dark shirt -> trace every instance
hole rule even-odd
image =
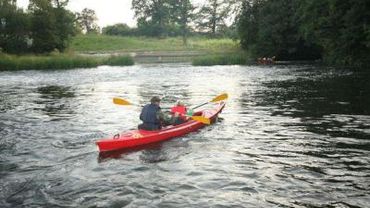
[[[139,129],[150,130],[157,130],[161,128],[161,122],[159,117],[158,114],[161,111],[159,106],[155,104],[148,104],[144,106],[140,115],[140,120],[144,121],[143,122],[140,126],[139,124]]]

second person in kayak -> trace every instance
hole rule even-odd
[[[140,129],[152,131],[153,130],[157,130],[161,129],[163,125],[170,123],[170,119],[167,115],[163,113],[160,107],[160,98],[157,96],[153,96],[150,101],[151,103],[144,106],[140,115],[140,119],[144,122],[137,127]]]
[[[183,123],[187,121],[187,109],[183,102],[180,100],[178,100],[175,106],[171,108],[171,113],[173,117],[172,119],[172,123],[175,125],[178,125]]]

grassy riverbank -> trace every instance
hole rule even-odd
[[[135,60],[140,63],[157,62],[173,62],[187,60],[196,66],[225,65],[244,65],[250,62],[250,56],[240,48],[239,42],[234,40],[225,38],[221,39],[212,39],[204,37],[189,37],[187,45],[183,45],[182,37],[157,38],[141,37],[125,37],[117,36],[95,35],[79,35],[74,38],[71,45],[71,50],[79,53],[100,54],[135,54]]]
[[[5,70],[23,70],[34,69],[38,70],[51,69],[60,69],[83,68],[87,68],[96,67],[100,65],[125,66],[132,65],[135,63],[131,57],[123,56],[99,57],[87,57],[68,54],[46,55],[41,56],[37,55],[30,55],[18,56],[12,55],[0,54],[0,71]]]
[[[243,52],[238,53],[222,54],[209,55],[197,57],[192,60],[192,65],[195,66],[204,66],[223,65],[245,65],[252,62],[249,55],[248,54],[244,52]]]
[[[200,51],[214,53],[227,53],[240,51],[239,43],[230,39],[212,39],[200,37],[192,37],[188,39],[188,44],[184,46],[181,37],[158,38],[140,37],[125,37],[117,36],[95,35],[79,35],[74,38],[70,47],[74,51],[83,53],[90,52],[102,53],[117,52],[133,52],[152,51],[156,52],[161,51]]]
[[[24,55],[20,56],[3,54],[0,53],[0,70],[21,70],[34,69],[38,70],[53,69],[86,68],[96,67],[100,65],[107,65],[124,66],[133,65],[136,60],[140,63],[169,62],[175,62],[190,61],[194,65],[199,66],[222,65],[245,65],[248,61],[248,54],[242,51],[238,42],[230,39],[211,39],[203,37],[190,37],[187,45],[183,45],[182,37],[158,38],[109,36],[101,35],[80,35],[73,38],[69,50],[71,53],[67,54],[59,53],[48,55]],[[104,54],[109,55],[116,54],[116,56],[84,56],[75,54]],[[130,56],[134,53],[134,57]]]

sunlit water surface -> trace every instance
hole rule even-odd
[[[32,71],[0,72],[0,207],[370,207],[370,70],[356,70],[328,68],[309,66],[275,66],[271,67],[239,66],[194,67],[179,64],[139,65],[129,67],[105,67],[59,71]],[[169,106],[179,99],[191,106],[205,102],[224,92],[228,92],[230,97],[218,123],[198,131],[154,146],[118,154],[113,157],[100,157],[94,144],[95,140],[137,127],[140,108],[117,106],[112,103],[112,97],[121,97],[140,105],[146,104],[152,95],[164,96],[162,106]]]

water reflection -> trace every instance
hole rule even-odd
[[[362,80],[370,80],[370,73],[366,72],[357,72],[354,76],[353,72],[345,71],[334,72],[316,68],[312,69],[309,68],[299,76],[295,76],[293,79],[268,81],[262,84],[266,87],[256,105],[267,106],[273,106],[272,116],[286,116],[296,118],[301,118],[307,130],[311,132],[339,137],[346,137],[365,138],[369,136],[369,132],[360,130],[367,128],[370,118],[365,116],[355,116],[358,115],[370,115],[370,96],[363,96],[366,94],[370,95],[370,83]]]
[[[0,207],[110,207],[127,205],[133,207],[290,207],[368,207],[368,198],[370,165],[369,152],[370,119],[369,112],[369,72],[300,66],[249,67],[233,66],[197,67],[178,65],[138,65],[130,67],[107,67],[61,71],[23,71],[0,73],[0,96],[0,163]],[[183,99],[188,105],[198,105],[223,92],[229,92],[230,98],[221,116],[223,120],[196,132],[161,143],[157,146],[97,156],[95,140],[137,127],[140,109],[112,105],[112,97],[121,96],[141,105],[148,103],[152,95],[165,96],[161,105],[171,105],[178,99]]]
[[[41,110],[46,115],[51,117],[55,117],[55,119],[69,117],[76,114],[73,109],[73,100],[76,96],[75,91],[72,87],[66,86],[49,85],[49,86],[38,87],[36,90],[40,95],[40,99],[35,100],[35,102],[39,107],[34,108],[34,110]]]
[[[54,99],[71,98],[76,97],[75,94],[74,89],[73,91],[72,87],[67,86],[63,86],[49,85],[51,86],[38,87],[36,91],[42,95],[39,97],[46,99]]]
[[[143,157],[142,155],[143,161],[153,162],[157,161],[161,161],[159,159],[155,159],[156,155],[160,155],[160,153],[162,148],[162,144],[161,142],[159,143],[154,143],[137,147],[128,149],[124,149],[115,151],[107,152],[100,152],[98,158],[98,162],[104,162],[109,160],[110,159],[118,159],[123,157],[128,154],[136,152],[143,151],[145,155]],[[150,158],[154,158],[153,160],[147,159],[145,159],[149,157]],[[153,154],[150,153],[153,152]]]

